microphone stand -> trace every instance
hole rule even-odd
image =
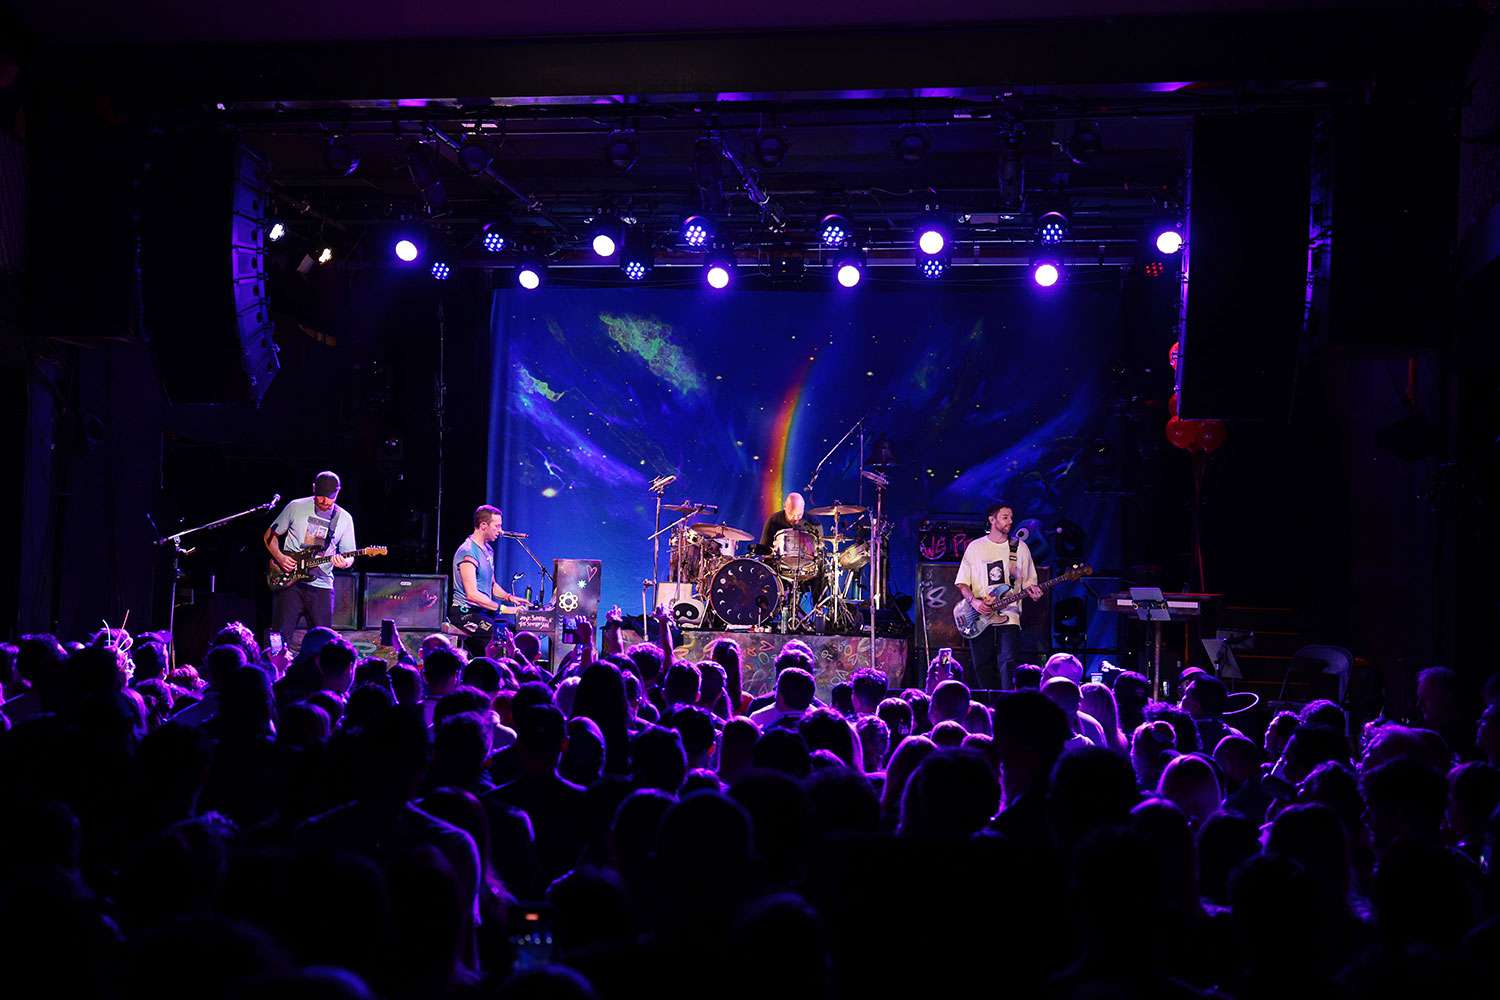
[[[868,416],[867,414],[856,422],[817,464],[804,489],[809,495],[823,467],[858,428],[864,423]]]
[[[277,493],[270,502],[159,538],[153,544],[157,546],[170,546],[170,559],[171,573],[169,591],[168,631],[170,639],[170,661],[173,668],[177,666],[176,653],[175,618],[178,584],[181,574],[181,558],[192,553],[195,549],[184,549],[181,543],[187,536],[223,527],[251,515],[273,509],[282,499]]]
[[[524,540],[520,538],[511,537],[523,550],[536,566],[539,573],[539,592],[537,606],[545,606],[546,583],[551,580],[555,592],[556,587],[555,580],[526,544]]]

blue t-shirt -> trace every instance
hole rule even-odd
[[[465,598],[460,566],[467,561],[475,566],[476,589],[482,595],[493,598],[494,570],[493,552],[489,546],[477,543],[469,536],[456,551],[452,561],[451,606],[465,615],[474,609]]]
[[[326,514],[319,512],[312,497],[290,501],[272,525],[274,531],[282,537],[280,544],[282,551],[289,554],[308,549],[322,550],[327,549],[342,555],[356,550],[353,520],[347,511],[336,506]],[[330,561],[315,568],[307,585],[326,589],[333,588],[333,568]],[[333,544],[328,541],[329,529],[336,510],[337,514]]]

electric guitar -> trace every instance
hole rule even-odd
[[[985,612],[980,604],[966,599],[959,602],[954,606],[954,620],[957,630],[967,639],[975,638],[991,625],[1003,623],[1006,609],[1022,600],[1026,594],[1020,589],[1001,593],[991,611]],[[1093,569],[1088,565],[1081,565],[1061,574],[1052,577],[1038,587],[1044,592],[1058,584],[1075,580],[1092,575]]]
[[[330,561],[338,554],[351,558],[359,556],[386,556],[389,550],[384,546],[371,546],[348,553],[323,553],[323,550],[303,550],[293,553],[284,553],[297,563],[293,570],[284,570],[274,561],[269,561],[265,577],[266,585],[275,593],[312,578],[317,568]]]

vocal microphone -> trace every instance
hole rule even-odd
[[[499,537],[515,539],[524,539],[529,537],[528,533],[508,531],[502,530]]]
[[[676,481],[677,475],[668,475],[652,480],[650,489],[659,490]]]
[[[861,471],[861,476],[875,484],[877,487],[884,488],[889,486],[889,479],[885,475],[868,470]]]
[[[273,499],[261,509],[270,509],[275,507],[279,502],[282,496],[278,493],[273,495]]]
[[[1018,542],[1026,541],[1029,537],[1030,533],[1029,529],[1023,526],[1017,529],[1012,536]]]

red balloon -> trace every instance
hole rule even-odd
[[[1169,442],[1175,447],[1186,450],[1192,450],[1198,441],[1200,430],[1198,421],[1184,420],[1174,415],[1169,420],[1166,426],[1166,436]]]
[[[1169,364],[1171,368],[1175,370],[1178,368],[1180,353],[1180,341],[1174,341],[1169,348]]]
[[[1169,417],[1176,418],[1179,414],[1179,394],[1174,391],[1170,396],[1168,405]]]
[[[1227,438],[1227,426],[1223,421],[1210,419],[1193,422],[1200,424],[1197,440],[1197,449],[1207,454],[1211,454],[1224,444]]]

